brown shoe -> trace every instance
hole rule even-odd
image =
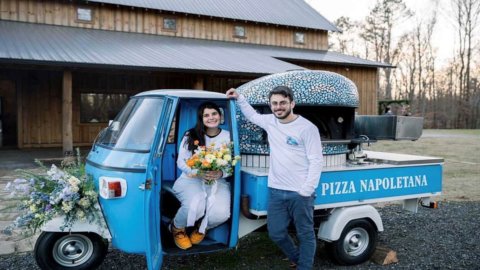
[[[197,227],[191,234],[190,237],[190,240],[192,244],[196,245],[202,242],[205,237],[205,234],[199,232]]]
[[[185,250],[193,246],[190,240],[185,231],[185,228],[176,228],[172,223],[171,225],[171,232],[172,232],[175,244],[181,249]]]

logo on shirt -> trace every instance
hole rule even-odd
[[[296,146],[300,145],[299,144],[298,141],[294,138],[290,136],[288,136],[287,139],[286,143],[289,145]]]

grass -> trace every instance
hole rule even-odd
[[[444,200],[480,200],[480,130],[424,130],[424,136],[416,141],[380,141],[372,145],[368,150],[401,153],[428,156],[440,157],[444,159],[443,184],[443,194],[440,198]]]

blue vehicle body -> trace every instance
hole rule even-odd
[[[149,269],[160,269],[164,255],[181,255],[215,251],[236,247],[239,238],[265,225],[267,212],[268,146],[264,132],[244,119],[233,100],[227,100],[224,94],[205,91],[183,90],[155,90],[141,93],[133,97],[113,122],[99,136],[87,158],[87,172],[92,175],[101,194],[99,201],[111,239],[112,247],[130,253],[145,254]],[[261,112],[268,112],[268,90],[277,85],[288,85],[294,90],[297,102],[295,109],[318,123],[322,138],[325,161],[323,172],[316,192],[315,211],[323,216],[316,224],[318,238],[332,245],[337,261],[346,264],[354,264],[366,261],[373,251],[377,231],[383,231],[380,214],[368,204],[385,201],[404,200],[409,209],[415,211],[419,201],[429,202],[428,197],[441,194],[442,184],[442,159],[437,158],[369,152],[358,149],[367,141],[358,140],[353,130],[355,109],[358,105],[358,94],[354,84],[340,75],[328,72],[298,71],[264,77],[237,88]],[[204,101],[215,101],[224,111],[224,120],[220,128],[229,130],[234,144],[234,155],[242,155],[241,166],[236,166],[233,175],[227,179],[231,185],[231,218],[222,225],[209,231],[203,244],[182,252],[172,244],[172,236],[167,227],[179,206],[171,192],[171,186],[180,173],[176,166],[177,153],[184,133],[195,124],[197,107]],[[110,197],[104,190],[109,181],[122,181],[122,196]],[[352,236],[352,240],[363,239],[364,246],[347,246],[344,234]],[[352,232],[343,232],[346,227]]]

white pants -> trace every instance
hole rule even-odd
[[[193,226],[196,221],[203,217],[199,232],[205,233],[205,229],[213,228],[225,222],[230,216],[230,201],[231,199],[229,183],[222,179],[217,180],[215,185],[205,185],[202,179],[181,177],[174,182],[173,190],[177,198],[181,202],[181,206],[174,219],[174,225],[178,228],[183,228]]]

